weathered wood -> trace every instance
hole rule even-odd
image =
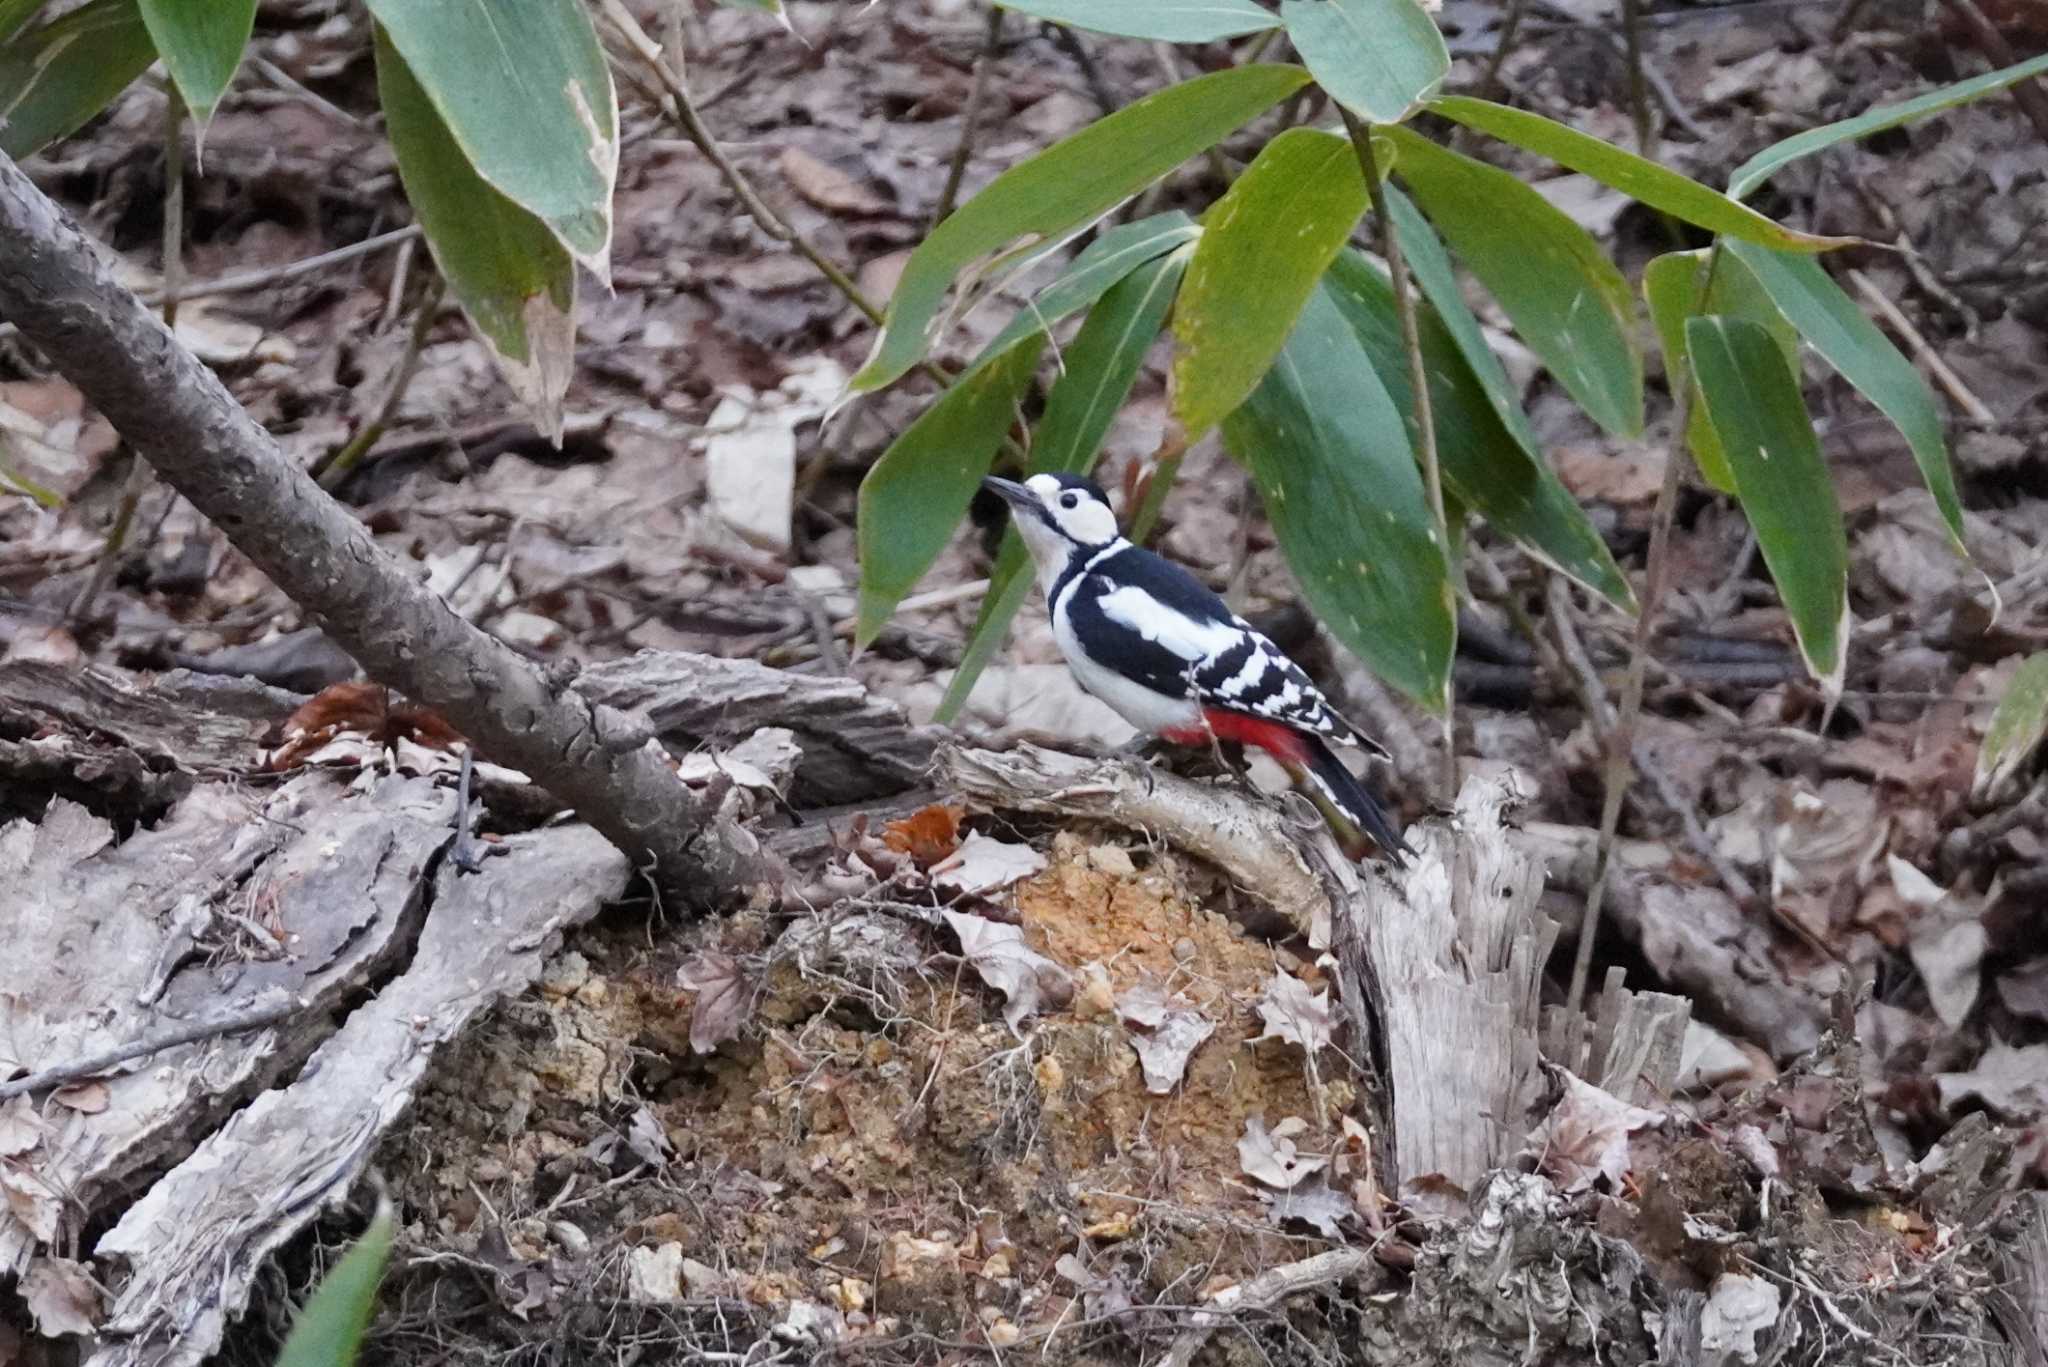
[[[345,1198],[391,1125],[408,1107],[437,1050],[503,995],[521,990],[537,977],[564,930],[582,923],[623,891],[630,871],[623,856],[587,827],[573,825],[514,838],[474,876],[444,865],[434,883],[433,905],[411,966],[347,1019],[289,1086],[265,1093],[228,1120],[130,1209],[94,1250],[98,1258],[123,1260],[129,1269],[90,1367],[184,1367],[198,1364],[218,1348],[228,1321],[246,1306],[254,1278],[269,1256],[329,1205]]]
[[[841,676],[800,675],[747,661],[673,652],[646,651],[627,659],[593,666],[577,677],[572,688],[581,696],[645,722],[672,751],[680,753],[706,743],[731,742],[769,725],[793,730],[804,752],[792,798],[798,806],[830,806],[890,795],[920,784],[945,731],[937,727],[912,727],[899,706],[870,694],[857,680]]]
[[[1624,986],[1625,971],[1617,966],[1608,970],[1602,991],[1592,1004],[1592,1021],[1571,1018],[1566,1007],[1554,1006],[1543,1012],[1543,1044],[1546,1058],[1615,1096],[1647,1108],[1664,1107],[1676,1086],[1691,1005],[1687,998],[1661,993],[1631,991]]]
[[[89,1112],[56,1103],[46,1106],[43,1139],[13,1161],[38,1184],[65,1195],[60,1219],[72,1232],[135,1175],[187,1151],[195,1135],[301,1062],[332,1028],[326,1014],[394,964],[418,927],[429,864],[451,835],[452,798],[427,780],[392,778],[352,797],[343,776],[307,773],[267,796],[211,784],[195,789],[157,826],[116,845],[111,825],[72,803],[54,802],[40,824],[18,819],[0,830],[0,941],[10,953],[0,1040],[0,1075],[34,1072],[192,1022],[277,1004],[299,1004],[301,1011],[273,1029],[179,1046],[134,1063],[106,1081],[105,1106]],[[0,1206],[0,1270],[20,1270],[43,1239],[20,1207]],[[274,931],[268,959],[226,951]]]
[[[1087,759],[1026,744],[1001,752],[959,747],[945,747],[938,760],[941,782],[980,808],[1049,813],[1105,822],[1150,833],[1216,866],[1247,892],[1269,904],[1320,948],[1330,943],[1331,900],[1321,880],[1305,859],[1288,822],[1277,806],[1236,788],[1192,782],[1141,763]]]
[[[1388,1186],[1412,1195],[1417,1178],[1438,1177],[1473,1191],[1488,1172],[1503,1165],[1523,1142],[1539,1084],[1537,1035],[1541,977],[1557,928],[1534,909],[1542,888],[1542,868],[1508,840],[1507,816],[1519,800],[1505,782],[1476,778],[1468,780],[1449,819],[1426,821],[1409,830],[1419,855],[1393,881],[1357,880],[1338,901],[1339,945],[1363,948],[1343,955],[1348,992],[1369,997],[1384,1043],[1394,1139]],[[1342,864],[1332,871],[1351,881]]]

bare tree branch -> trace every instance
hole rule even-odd
[[[721,829],[654,751],[632,742],[625,719],[580,697],[456,614],[376,545],[366,529],[293,464],[220,383],[110,272],[96,248],[11,160],[0,155],[0,313],[34,343],[149,463],[378,680],[438,709],[491,759],[524,770],[634,860],[673,904],[702,911],[726,902],[757,876],[757,844],[734,828]]]

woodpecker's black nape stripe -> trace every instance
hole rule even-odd
[[[1384,855],[1398,868],[1405,867],[1404,854],[1413,855],[1414,851],[1395,830],[1384,808],[1359,779],[1351,773],[1333,749],[1320,736],[1304,735],[1308,748],[1307,766],[1312,779],[1338,807],[1375,841]]]

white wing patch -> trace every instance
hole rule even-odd
[[[1199,621],[1165,605],[1144,589],[1126,584],[1098,597],[1098,607],[1108,619],[1133,631],[1190,663],[1221,655],[1238,642],[1245,629],[1225,623]]]

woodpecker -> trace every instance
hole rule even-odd
[[[1104,493],[1079,475],[1044,473],[1020,482],[990,476],[982,486],[1003,499],[1030,555],[1048,605],[1055,638],[1079,683],[1140,731],[1178,744],[1199,745],[1222,739],[1255,746],[1269,753],[1310,795],[1354,858],[1364,851],[1360,831],[1398,866],[1411,850],[1394,830],[1383,807],[1342,762],[1332,744],[1355,744],[1384,759],[1385,751],[1334,711],[1300,668],[1185,569],[1123,538]]]

